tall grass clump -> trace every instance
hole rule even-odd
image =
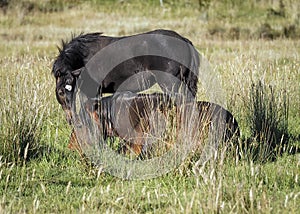
[[[0,117],[1,124],[0,133],[0,139],[1,143],[0,150],[0,155],[5,161],[10,162],[21,163],[37,156],[41,148],[40,140],[42,135],[43,120],[46,108],[46,101],[49,97],[45,94],[41,94],[43,83],[39,78],[31,63],[25,64],[19,64],[17,60],[11,59],[8,60],[15,61],[15,66],[8,67],[4,64],[0,71],[1,81],[1,87],[0,89],[1,93],[0,106],[1,110]],[[44,93],[48,93],[47,89]]]
[[[288,98],[286,92],[278,93],[273,86],[269,85],[265,85],[261,80],[256,83],[252,83],[250,94],[250,102],[248,106],[248,119],[250,127],[251,133],[251,139],[253,142],[251,146],[252,153],[252,159],[255,160],[265,162],[263,161],[274,160],[279,155],[287,149],[288,144],[289,140],[288,125],[288,109],[289,111]]]

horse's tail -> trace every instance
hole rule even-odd
[[[193,96],[196,100],[197,91],[198,87],[197,88],[199,72],[200,60],[199,54],[198,52],[192,43],[187,38],[186,41],[189,47],[190,56],[188,57],[190,58],[189,62],[189,69],[188,67],[189,73],[189,77],[187,81],[187,84]]]
[[[193,73],[198,77],[199,68],[200,64],[200,59],[199,54],[195,47],[193,46],[190,47],[191,51],[191,63],[190,67]]]

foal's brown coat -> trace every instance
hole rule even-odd
[[[85,109],[89,118],[101,132],[105,139],[109,137],[119,137],[127,143],[118,151],[122,153],[127,153],[130,151],[138,155],[149,152],[151,148],[147,148],[145,141],[145,137],[154,127],[152,127],[154,123],[150,119],[151,114],[159,112],[167,120],[169,115],[174,107],[176,112],[175,117],[176,134],[178,134],[180,129],[184,132],[188,132],[200,143],[201,139],[199,137],[203,138],[204,133],[213,123],[218,126],[223,125],[222,129],[224,132],[222,136],[224,141],[230,140],[234,135],[239,136],[239,128],[237,122],[231,113],[219,105],[207,102],[188,102],[179,104],[171,101],[170,97],[164,94],[142,94],[129,98],[131,104],[123,106],[122,99],[118,100],[113,108],[111,106],[111,97],[91,102],[85,103]],[[72,131],[69,143],[68,148],[77,150],[81,154],[83,153],[82,148],[82,142],[78,142],[78,139],[74,130]],[[120,110],[120,109],[129,115],[129,123],[124,122],[119,115],[118,122],[111,118],[116,117],[114,112],[110,112]],[[88,135],[88,129],[84,123],[83,124],[81,134]],[[130,124],[135,134],[127,131],[127,125]],[[91,144],[91,142],[83,142],[86,143]],[[119,129],[115,129],[117,125]]]

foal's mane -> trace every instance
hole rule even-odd
[[[78,35],[72,34],[71,39],[69,40],[62,40],[61,45],[61,47],[58,46],[59,54],[56,59],[53,65],[52,73],[55,77],[59,76],[63,73],[65,69],[62,68],[70,67],[73,69],[78,69],[85,65],[83,63],[84,58],[88,56],[89,52],[89,48],[87,44],[96,42],[100,37],[102,33],[98,32],[94,33],[84,34],[82,33]]]

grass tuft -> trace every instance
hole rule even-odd
[[[250,104],[248,109],[249,113],[248,118],[251,132],[251,136],[253,140],[253,151],[252,155],[254,160],[258,160],[263,162],[269,160],[273,160],[285,150],[288,145],[289,140],[288,125],[288,113],[289,107],[288,100],[288,96],[285,91],[279,94],[279,95],[274,87],[270,85],[265,85],[262,81],[258,81],[258,83],[253,83],[251,87],[250,94]]]
[[[2,83],[0,90],[4,95],[5,97],[9,97],[9,99],[2,98],[0,105],[1,112],[0,117],[1,124],[0,133],[0,138],[2,145],[0,148],[0,153],[4,160],[7,162],[21,163],[37,157],[41,154],[42,144],[40,143],[43,133],[43,123],[46,119],[47,101],[46,101],[49,96],[47,91],[45,91],[40,83],[39,77],[30,65],[21,65],[17,62],[13,62],[15,66],[13,71],[10,71]],[[4,63],[1,74],[5,73],[7,67]],[[7,58],[6,61],[15,61],[11,58]]]

